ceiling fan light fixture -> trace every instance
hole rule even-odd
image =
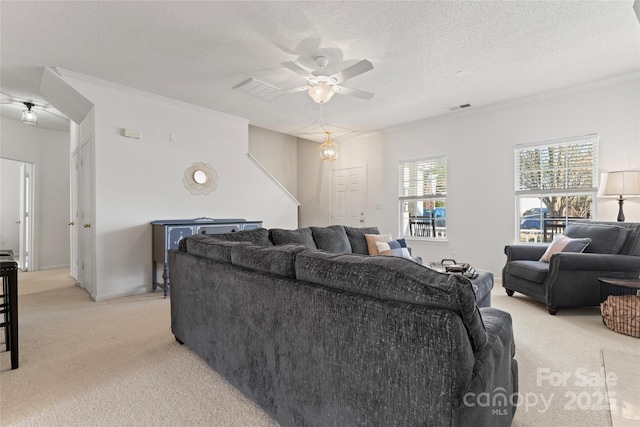
[[[337,159],[339,151],[339,146],[335,142],[331,141],[331,131],[326,131],[327,137],[325,142],[319,146],[320,157],[322,161],[334,161]]]
[[[22,112],[22,123],[25,124],[32,125],[36,125],[37,123],[37,116],[34,111],[33,112],[31,108],[35,105],[32,103],[28,102],[24,102],[24,105],[28,108]]]
[[[323,81],[319,81],[317,84],[309,89],[308,93],[313,100],[317,103],[325,103],[329,101],[335,92],[334,88]]]

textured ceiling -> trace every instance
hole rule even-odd
[[[312,139],[321,139],[320,118],[339,135],[386,128],[431,117],[454,113],[449,108],[468,103],[475,108],[567,87],[640,71],[640,25],[633,9],[633,1],[383,1],[379,2],[197,1],[101,1],[42,2],[0,1],[0,85],[3,96],[48,103],[38,94],[44,66],[57,67],[249,119],[253,125]],[[321,108],[304,92],[288,94],[267,101],[232,88],[250,77],[284,90],[307,84],[305,80],[280,65],[289,60],[311,69],[317,56],[328,57],[327,75],[367,58],[375,69],[344,82],[343,86],[375,93],[371,101],[339,94]],[[18,120],[22,107],[3,104],[1,113]]]

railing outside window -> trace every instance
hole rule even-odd
[[[399,186],[400,226],[401,234],[406,237],[411,237],[437,239],[447,239],[446,204],[447,191],[446,186],[446,156],[399,162]]]
[[[554,236],[563,232],[569,220],[592,218],[594,207],[593,201],[597,191],[597,172],[598,134],[584,136],[524,145],[515,146],[515,168],[516,172],[515,193],[517,204],[517,240],[521,242],[550,242]]]

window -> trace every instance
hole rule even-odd
[[[446,196],[447,192],[446,169],[446,156],[440,156],[417,160],[401,161],[399,165],[399,198],[401,225],[402,236],[441,239],[446,239]]]
[[[597,192],[597,180],[598,134],[534,144],[515,146],[515,168],[516,174],[515,191],[518,210],[518,241],[523,242],[550,242],[555,234],[562,233],[568,221],[575,218],[591,218],[593,213],[593,202]]]

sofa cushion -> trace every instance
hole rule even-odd
[[[528,260],[518,260],[507,262],[506,269],[507,274],[514,276],[533,282],[541,284],[545,281],[549,271],[549,263],[545,262]]]
[[[227,241],[214,238],[212,235],[197,234],[187,237],[180,242],[185,251],[191,254],[208,258],[216,261],[225,262],[231,262],[231,249],[235,246],[249,245],[249,242],[239,242]]]
[[[289,244],[273,246],[268,247],[255,245],[246,244],[231,247],[231,263],[235,265],[261,271],[288,277],[295,277],[294,262],[297,253],[307,249],[305,246],[297,244]]]
[[[313,238],[316,244],[317,248],[334,254],[346,254],[351,253],[351,246],[343,225],[333,225],[326,227],[311,227]]]
[[[365,238],[367,243],[368,249],[368,255],[378,255],[379,253],[376,243],[379,242],[387,242],[393,240],[392,234],[388,233],[386,234],[365,234]]]
[[[380,257],[364,257],[354,254],[338,255],[317,251],[306,250],[297,254],[295,264],[296,279],[302,280],[354,293],[367,295],[378,299],[401,302],[451,310],[461,317],[469,336],[472,346],[477,350],[485,345],[487,338],[483,323],[475,303],[475,295],[470,282],[464,277],[440,273],[404,258],[379,256]]]
[[[387,242],[376,242],[376,246],[380,256],[393,256],[406,258],[411,259],[411,255],[406,247],[406,243],[405,239],[400,239]]]
[[[539,260],[539,261],[548,263],[552,255],[561,252],[567,252],[582,253],[585,249],[590,244],[591,240],[590,238],[578,238],[574,239],[561,234],[555,237]]]
[[[627,231],[625,228],[613,225],[585,224],[569,224],[566,228],[563,234],[569,237],[576,238],[590,238],[591,242],[584,251],[586,253],[612,254],[618,254],[624,245],[627,235]]]
[[[293,243],[303,245],[310,249],[317,249],[317,246],[313,238],[312,232],[310,228],[302,228],[294,230],[279,229],[270,229],[269,232],[270,240],[276,245],[289,244]]]
[[[347,236],[351,245],[351,252],[355,254],[369,255],[367,242],[364,234],[380,234],[378,227],[356,227],[344,226]]]
[[[269,239],[269,231],[264,228],[257,228],[253,229],[229,233],[215,234],[210,234],[207,236],[220,240],[242,242],[249,242],[255,245],[264,246],[272,246],[273,244]]]

